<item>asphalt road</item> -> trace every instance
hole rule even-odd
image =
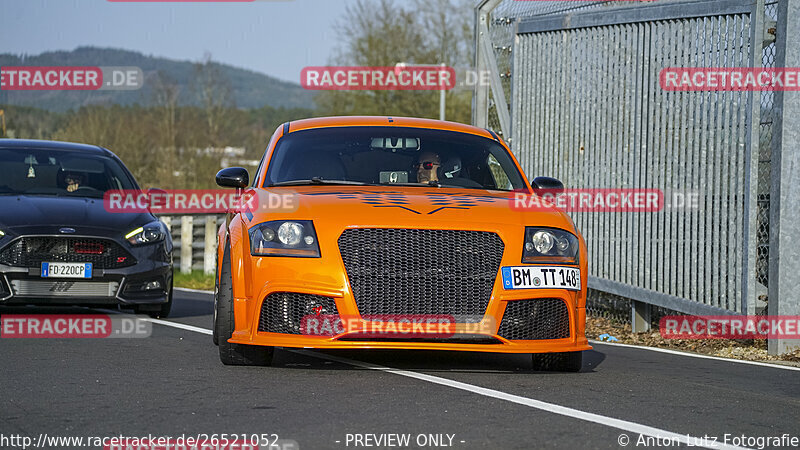
[[[277,349],[273,367],[223,367],[210,337],[212,302],[210,294],[176,291],[173,314],[166,323],[154,322],[152,336],[144,339],[0,339],[0,448],[15,448],[8,436],[166,436],[228,434],[277,434],[281,439],[294,440],[301,449],[393,448],[373,440],[384,434],[409,435],[411,448],[658,448],[657,444],[720,445],[728,433],[728,443],[756,449],[758,441],[740,439],[787,435],[800,439],[800,371],[600,344],[586,354],[581,374],[533,372],[526,356],[453,352],[397,351],[319,351]],[[0,308],[0,313],[85,313],[83,308]],[[656,442],[652,435],[672,436]],[[189,329],[176,328],[173,324],[190,325]]]

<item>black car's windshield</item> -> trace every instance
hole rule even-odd
[[[127,189],[136,189],[134,183],[124,168],[115,160],[107,156],[82,152],[52,149],[0,148],[0,195],[49,195],[102,198],[106,190]]]
[[[270,162],[263,186],[310,184],[372,184],[418,186],[440,186],[498,190],[524,189],[523,179],[505,148],[494,140],[465,133],[405,127],[357,127],[323,128],[293,132],[279,141]]]

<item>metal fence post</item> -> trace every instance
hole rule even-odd
[[[476,7],[475,26],[475,68],[479,78],[484,71],[488,70],[487,57],[494,58],[494,54],[483,55],[487,49],[484,45],[482,40],[491,41],[487,31],[484,35],[484,30],[488,30],[488,22],[490,13],[503,0],[481,0]],[[488,128],[489,86],[483,86],[482,83],[478,83],[473,96],[472,121],[473,125],[479,127],[484,128]],[[488,45],[489,50],[492,45]]]
[[[190,273],[192,268],[192,260],[193,228],[193,216],[185,215],[181,217],[181,237],[180,270],[183,273]]]
[[[760,129],[762,109],[761,92],[751,92],[748,98],[750,113],[748,120],[746,157],[745,172],[744,208],[745,212],[744,221],[743,244],[741,312],[747,315],[755,315],[757,304],[757,255],[758,211],[759,157],[761,151],[761,137]],[[759,68],[763,67],[762,39],[765,34],[765,7],[764,0],[758,0],[751,22],[751,41],[753,48],[750,53],[748,63],[750,67]]]
[[[775,117],[772,162],[772,182],[770,198],[770,247],[768,309],[770,315],[791,316],[800,316],[800,297],[797,293],[797,287],[800,282],[800,256],[797,249],[797,243],[800,239],[800,182],[800,148],[800,91],[777,91],[775,97]],[[775,68],[800,67],[800,0],[780,0],[778,8],[778,17]],[[782,354],[800,347],[800,339],[772,339],[767,343],[770,354]]]
[[[637,333],[650,331],[651,325],[651,305],[640,301],[631,301],[632,318],[631,318],[632,332]]]
[[[216,267],[215,267],[217,244],[216,236],[217,230],[217,223],[216,216],[211,215],[206,217],[205,228],[204,257],[204,274],[211,274],[215,273]]]

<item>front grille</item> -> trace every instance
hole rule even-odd
[[[7,287],[3,277],[0,276],[0,299],[2,299],[8,296],[9,296],[10,292],[8,287]]]
[[[313,315],[329,316],[338,315],[338,311],[333,298],[309,294],[286,292],[276,292],[267,296],[262,305],[258,329],[259,332],[268,332],[290,334],[303,334],[301,327],[303,317]]]
[[[119,286],[119,282],[71,281],[37,280],[20,279],[16,280],[12,280],[11,284],[14,295],[25,297],[114,297]]]
[[[0,252],[0,263],[13,266],[33,268],[40,267],[42,262],[69,262],[92,263],[94,269],[112,269],[130,266],[136,263],[133,257],[117,243],[107,239],[68,237],[31,236],[19,238]]]
[[[497,234],[490,232],[450,230],[390,229],[349,229],[344,231],[337,241],[360,315],[409,314],[452,315],[460,322],[479,322],[485,313],[504,250],[504,243]]]
[[[570,336],[569,314],[567,305],[563,300],[554,298],[520,300],[508,302],[498,333],[502,337],[509,340],[537,340],[567,338]]]

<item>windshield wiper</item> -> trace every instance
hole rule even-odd
[[[288,186],[305,185],[325,184],[330,185],[368,185],[368,183],[358,181],[342,180],[329,180],[318,177],[312,177],[311,179],[301,180],[292,180],[273,183],[266,186],[269,187]]]

